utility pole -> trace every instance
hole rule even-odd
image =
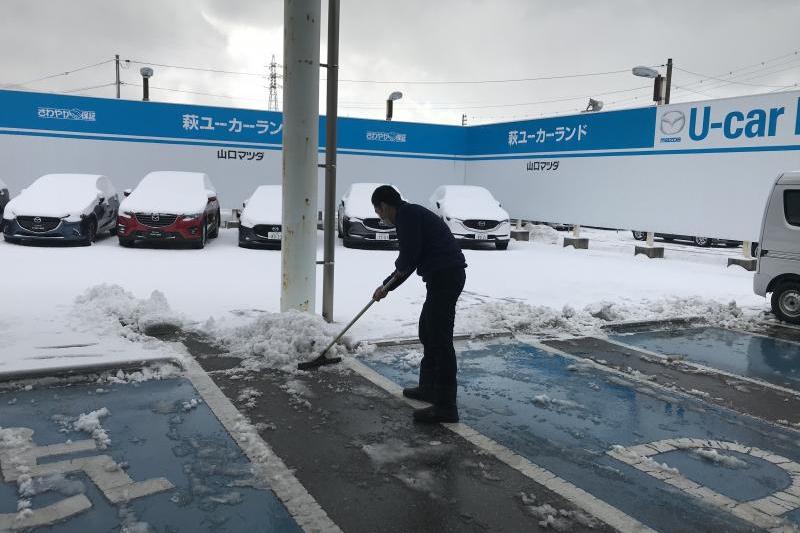
[[[339,0],[328,0],[328,32],[327,63],[323,66],[327,68],[326,107],[326,128],[324,210],[324,249],[323,272],[323,294],[322,315],[327,322],[333,322],[334,286],[334,269],[336,197],[337,131],[338,109],[339,32],[340,4]]]
[[[269,111],[278,111],[277,88],[277,64],[273,53],[269,68],[269,85],[268,108]]]
[[[668,58],[667,64],[666,79],[666,86],[664,98],[664,104],[670,104],[670,96],[672,76],[672,71],[673,63],[672,58]]]
[[[284,312],[293,309],[310,313],[315,313],[317,239],[317,207],[319,130],[320,28],[321,0],[284,0],[284,24],[283,139],[282,156],[283,194],[280,310]]]
[[[120,63],[119,54],[116,54],[115,57],[116,80],[116,98],[119,99],[120,97],[120,89],[121,85],[120,76]]]

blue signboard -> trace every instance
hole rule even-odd
[[[620,149],[652,148],[654,143],[655,106],[628,110],[584,114],[473,127],[468,130],[467,142],[469,155],[551,153],[555,152]]]
[[[255,146],[278,149],[282,143],[283,113],[256,110],[83,97],[32,92],[0,91],[0,132],[35,135],[56,135],[98,138],[110,140],[130,140],[187,144]],[[338,149],[344,153],[369,153],[373,155],[409,155],[454,158],[574,151],[645,148],[652,148],[656,112],[654,107],[578,115],[510,123],[468,127],[347,118],[339,118]],[[325,117],[320,117],[320,149],[325,147]]]

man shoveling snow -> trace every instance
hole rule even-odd
[[[422,206],[405,202],[394,187],[383,185],[374,190],[371,200],[378,216],[396,227],[400,250],[395,265],[396,269],[374,293],[373,300],[379,301],[401,284],[416,270],[426,284],[426,297],[419,318],[419,338],[423,346],[423,357],[420,364],[419,386],[403,389],[404,396],[434,404],[429,408],[414,410],[414,421],[430,423],[459,421],[456,402],[457,392],[457,367],[453,336],[456,303],[464,287],[466,262],[458,244],[446,224],[432,212]]]

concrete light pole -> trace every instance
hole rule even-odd
[[[282,158],[283,198],[281,270],[281,312],[293,309],[310,312],[315,312],[318,154],[320,28],[321,0],[284,0],[284,26],[283,141]]]

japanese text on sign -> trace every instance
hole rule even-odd
[[[558,170],[559,166],[559,160],[553,161],[529,161],[526,166],[527,171],[554,171]]]
[[[579,142],[587,136],[587,124],[579,124],[574,127],[566,126],[558,126],[551,131],[540,127],[537,131],[517,130],[510,130],[508,133],[508,146],[514,146],[531,143],[536,143],[541,144],[549,141],[553,141],[558,143]]]
[[[197,130],[195,131],[208,130],[212,131],[223,130],[232,133],[240,133],[247,130],[253,130],[260,135],[276,135],[282,130],[283,124],[267,120],[257,120],[253,123],[244,122],[235,117],[225,121],[219,121],[211,117],[192,114],[184,114],[182,117],[182,128],[186,131]]]
[[[217,151],[217,158],[220,159],[256,161],[261,161],[264,156],[264,151],[252,151],[230,150],[221,149]]]
[[[403,133],[389,132],[385,132],[368,131],[366,134],[366,140],[376,141],[391,142],[405,143],[407,138],[407,134]]]

